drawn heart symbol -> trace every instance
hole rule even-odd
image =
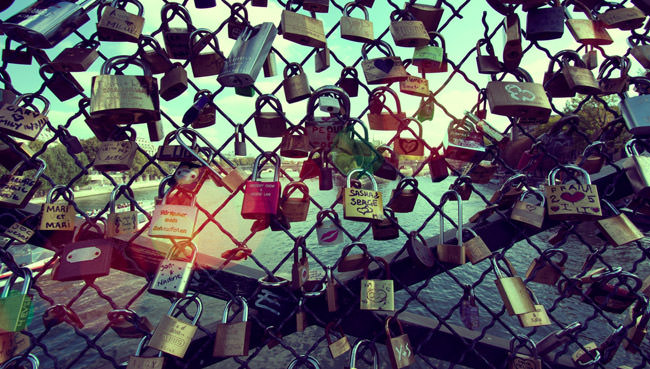
[[[408,154],[413,152],[417,150],[419,145],[418,146],[419,143],[417,139],[400,139],[399,142],[400,149],[401,149],[403,153]]]
[[[600,208],[598,207],[593,207],[591,208],[594,213],[598,213],[600,210]]]
[[[551,209],[553,212],[557,212],[559,210],[559,206],[552,206]]]
[[[374,66],[385,73],[388,74],[393,67],[394,65],[394,61],[390,59],[381,59],[373,61]]]
[[[560,195],[561,199],[573,203],[581,201],[585,196],[585,194],[581,192],[576,192],[572,194],[565,192]]]
[[[537,207],[534,205],[530,204],[526,204],[525,206],[526,210],[530,212],[534,211]]]

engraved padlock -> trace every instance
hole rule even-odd
[[[41,95],[29,93],[21,95],[14,103],[6,103],[0,106],[0,131],[14,137],[32,141],[36,139],[42,130],[49,122],[47,115],[49,108],[49,101]],[[42,101],[44,105],[42,112],[35,108],[33,104],[33,98]],[[20,104],[25,102],[25,107]],[[29,110],[27,106],[33,107]]]
[[[509,72],[517,78],[517,82],[505,81],[490,81],[487,85],[487,98],[490,110],[494,114],[521,118],[519,123],[528,122],[532,123],[536,122],[543,123],[547,122],[551,112],[550,103],[542,85],[533,82],[532,77],[524,69],[518,68],[515,71]]]
[[[431,39],[423,23],[415,18],[408,10],[394,10],[390,15],[391,21],[389,28],[394,41],[397,46],[406,47],[419,47],[427,45]]]
[[[623,164],[625,171],[627,177],[636,195],[642,198],[650,197],[650,158],[644,155],[639,155],[639,151],[637,149],[637,144],[641,144],[639,140],[634,138],[626,142],[625,148],[627,157]]]
[[[0,205],[9,208],[23,208],[29,202],[36,191],[41,186],[40,178],[46,168],[46,163],[42,159],[38,158],[31,162],[18,162],[10,172],[0,177]],[[38,165],[36,174],[26,175],[23,171],[34,168],[34,164]]]
[[[136,142],[136,131],[132,128],[123,128],[116,125],[113,136],[106,141],[100,142],[93,165],[95,169],[102,172],[115,171],[126,171],[131,169],[135,156],[138,150],[138,145]],[[117,140],[114,138],[127,133],[128,140]]]
[[[637,227],[627,216],[628,215],[622,213],[609,201],[605,199],[601,199],[601,203],[606,204],[605,209],[609,210],[612,214],[612,216],[602,219],[597,220],[596,224],[602,233],[607,239],[612,246],[621,246],[641,239],[645,236]]]
[[[150,369],[162,369],[165,361],[165,359],[162,355],[162,351],[159,351],[157,356],[147,357],[143,356],[143,352],[148,348],[147,344],[152,336],[146,334],[140,341],[134,354],[129,357],[128,362],[126,369],[141,369],[145,368]]]
[[[361,52],[363,60],[362,63],[362,68],[365,77],[368,84],[382,84],[396,82],[407,79],[409,76],[405,69],[401,59],[395,55],[390,45],[381,40],[375,40],[371,43],[364,43]],[[380,58],[368,59],[367,53],[371,50],[372,47],[376,47],[385,56]]]
[[[218,40],[215,34],[206,29],[198,29],[190,34],[190,63],[194,78],[217,75],[222,72],[226,59],[220,50]],[[213,50],[206,53],[200,53],[206,47]]]
[[[171,59],[188,59],[191,54],[190,46],[191,33],[196,29],[192,24],[191,15],[184,6],[179,3],[165,3],[161,9],[161,28],[166,51]],[[176,16],[184,22],[186,26],[180,27],[170,27],[169,24]]]
[[[129,0],[125,1],[113,0],[110,5],[102,6],[98,7],[98,12],[101,16],[97,25],[97,35],[99,41],[132,42],[137,43],[143,28],[145,18],[142,17],[144,10],[143,5],[137,0]],[[137,8],[137,14],[130,13],[125,10],[126,4],[134,4]]]
[[[603,22],[596,19],[591,10],[578,0],[569,0],[563,4],[565,7],[567,18],[565,22],[567,27],[576,41],[584,45],[599,46],[608,45],[613,43],[613,40],[607,31]],[[574,4],[574,10],[577,10],[587,15],[587,19],[573,19],[568,10],[568,4]]]
[[[46,201],[42,204],[41,211],[41,218],[39,230],[46,231],[73,231],[75,228],[75,222],[76,212],[73,206],[74,202],[74,194],[70,188],[60,185],[51,188],[46,197]],[[56,202],[60,196],[63,201]]]
[[[509,315],[530,313],[536,310],[532,300],[526,289],[525,285],[521,277],[517,276],[515,270],[507,259],[499,253],[491,257],[492,266],[497,277],[495,281],[497,288],[506,309]],[[504,260],[509,270],[510,276],[505,276],[498,264],[498,260]]]
[[[343,10],[343,15],[340,20],[340,32],[341,38],[346,40],[365,43],[366,42],[372,42],[374,39],[373,28],[373,24],[369,19],[369,14],[365,7],[351,1],[350,3],[346,4]],[[365,14],[365,19],[356,18],[350,17],[351,12],[356,8],[358,8]]]
[[[154,331],[150,341],[150,347],[177,357],[183,358],[192,340],[197,329],[197,324],[203,309],[203,304],[198,296],[180,298],[173,302],[167,314],[162,317]],[[194,302],[197,306],[197,310],[192,319],[191,324],[184,322],[173,316],[178,304],[185,300],[190,300],[188,303]],[[175,314],[180,314],[180,311]]]
[[[86,71],[95,61],[99,56],[97,49],[99,46],[99,42],[95,40],[86,40],[80,42],[74,46],[63,50],[50,64],[50,65],[54,71],[65,72],[79,72]]]
[[[591,184],[591,180],[589,174],[583,169],[574,165],[564,165],[553,168],[550,172],[547,179],[548,184],[545,188],[545,195],[547,202],[547,209],[549,218],[557,220],[574,219],[590,220],[602,216],[601,209],[597,187]],[[573,183],[565,183],[557,184],[556,179],[557,174],[562,171],[568,174],[573,171],[579,174],[579,175]],[[576,180],[581,176],[583,180]]]
[[[135,197],[132,189],[123,184],[115,187],[111,192],[109,204],[109,213],[106,222],[106,237],[129,236],[138,231],[138,213],[135,208]],[[127,197],[129,208],[127,211],[116,212],[116,202],[120,195]]]
[[[171,247],[166,256],[160,263],[158,267],[155,275],[148,290],[150,293],[166,297],[182,298],[186,295],[187,289],[195,266],[198,250],[192,242],[188,241],[182,241]],[[188,255],[187,249],[190,250]]]
[[[294,0],[288,0],[285,7],[282,11],[280,25],[281,23],[281,32],[284,39],[297,43],[301,45],[319,48],[326,48],[326,39],[322,20],[315,19],[315,13],[312,13],[312,17],[296,13],[290,9]]]

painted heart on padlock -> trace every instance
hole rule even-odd
[[[581,192],[576,192],[572,194],[565,192],[560,195],[560,196],[563,200],[574,203],[580,201],[585,198],[585,194]]]
[[[560,207],[558,206],[552,206],[551,209],[554,213],[555,212],[559,211]]]
[[[389,59],[380,59],[373,62],[374,66],[385,73],[389,73],[391,69],[392,69],[394,65],[394,61]]]
[[[399,146],[403,153],[408,154],[414,152],[418,149],[419,143],[420,142],[416,139],[400,139],[399,142]]]
[[[515,358],[513,361],[513,367],[517,369],[535,369],[535,365],[533,361],[527,359]]]
[[[537,207],[534,205],[530,204],[526,204],[525,209],[526,207],[526,210],[530,212],[534,211]]]

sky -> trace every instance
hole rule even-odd
[[[461,11],[462,19],[456,18],[442,30],[448,58],[457,63],[474,47],[484,31],[481,22],[482,11],[487,11],[487,22],[492,30],[502,22],[504,17],[492,9],[484,1],[474,0]],[[436,99],[454,116],[460,117],[477,102],[477,92],[457,73]],[[237,123],[243,122],[254,110],[254,98],[237,96],[232,88],[228,88],[213,101]],[[190,0],[187,7],[195,27],[213,30],[229,17],[231,11],[220,1],[215,8],[196,10],[194,1]],[[34,61],[31,66],[9,65],[7,69],[17,90],[21,92],[32,92],[38,89],[42,80],[38,75],[38,65]],[[362,44],[341,39],[338,27],[328,39],[328,48],[349,66],[359,57]],[[423,122],[423,138],[431,145],[436,145],[442,140],[451,119],[440,110],[436,109],[433,121]],[[305,72],[312,88],[336,83],[343,68],[332,59],[332,66],[324,72],[315,73],[313,58],[305,64]],[[52,102],[48,116],[53,125],[64,124],[70,115],[77,111],[78,97],[62,103],[47,90],[44,95]],[[274,0],[270,0],[267,8],[247,6],[249,20],[253,25],[268,21],[278,26],[283,7]],[[376,0],[374,6],[367,10],[374,25],[374,36],[377,37],[389,28],[391,7],[385,0]],[[525,54],[521,64],[540,84],[549,61],[542,52],[534,48]],[[173,101],[160,100],[162,110],[179,122],[194,98],[192,87]],[[313,49],[283,39],[278,35],[272,45],[290,61],[301,61]],[[142,0],[145,20],[143,34],[150,34],[158,28],[161,22],[161,0]],[[219,147],[235,130],[226,120],[218,116],[216,125],[198,130],[212,143]],[[282,80],[283,61],[276,57],[278,75],[266,79],[261,71],[254,85],[261,91],[269,94]],[[287,103],[281,88],[277,94],[288,117],[296,123],[306,114],[307,100],[291,104]],[[553,53],[566,49],[575,49],[580,46],[566,28],[562,39],[539,42]],[[610,55],[622,55],[628,47],[626,39],[629,32],[608,30],[615,42],[603,48]],[[99,50],[107,56],[133,54],[137,44],[103,42]],[[476,54],[472,53],[461,69],[481,87],[486,86],[491,76],[478,74],[475,61]],[[98,74],[102,64],[99,58],[87,72],[74,73],[75,77],[84,88],[86,94],[90,95],[92,77]],[[329,14],[318,13],[317,18],[323,21],[326,34],[342,16],[337,8],[330,4]],[[188,75],[201,89],[217,90],[220,86],[215,76],[193,78],[191,68],[187,67]],[[252,137],[265,149],[272,149],[280,143],[280,138],[257,138],[253,122],[246,127],[246,134]],[[420,97],[400,94],[402,110],[411,116],[418,107]],[[413,57],[413,48],[395,46],[390,33],[386,32],[382,39],[390,43],[397,56],[406,59]],[[81,117],[72,122],[70,131],[81,138],[89,138],[92,134]],[[77,43],[79,39],[74,33],[52,49],[45,50],[53,60],[60,51]],[[352,99],[352,115],[357,116],[367,105],[367,94],[360,89],[360,96]],[[451,67],[448,73],[427,74],[431,91],[437,90],[451,73]],[[235,42],[226,36],[225,28],[217,35],[221,51],[227,56]],[[96,30],[97,10],[91,10],[91,20],[80,29],[81,33],[88,36]],[[25,7],[25,1],[17,1],[0,15],[4,21]],[[501,130],[508,125],[505,117],[489,114],[486,120]],[[504,36],[501,29],[492,40],[497,55],[501,58]],[[392,135],[388,132],[370,131],[370,140],[388,141]],[[629,73],[636,76],[643,68],[631,57],[633,63]],[[147,138],[146,125],[137,125],[138,138]],[[521,25],[525,30],[526,14],[518,9]],[[448,8],[444,10],[441,25],[453,14]],[[552,99],[556,107],[564,107],[564,99]],[[225,149],[226,154],[232,153],[235,144],[231,141]],[[173,127],[163,119],[165,135]],[[177,18],[170,23],[172,27],[181,26],[182,22]],[[357,67],[360,79],[365,82],[360,62]],[[417,69],[411,65],[407,71],[417,76]],[[428,0],[417,2],[432,5],[436,1]],[[127,70],[137,74],[141,71],[135,67]],[[162,35],[158,34],[155,38],[163,45]],[[356,10],[351,15],[359,18],[362,14]],[[374,50],[368,57],[381,56]],[[451,0],[455,7],[463,1]],[[131,5],[126,9],[135,13],[135,7]],[[530,43],[523,38],[523,49]],[[583,14],[574,13],[576,18],[584,18]],[[399,87],[395,83],[392,88],[399,92]],[[302,9],[300,14],[308,14]]]

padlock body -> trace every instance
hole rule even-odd
[[[274,182],[247,181],[244,191],[244,198],[242,206],[241,214],[244,219],[255,219],[261,215],[273,215],[277,214],[278,210],[280,195],[280,182]]]
[[[596,186],[587,184],[576,184],[550,185],[545,186],[545,197],[547,200],[547,210],[549,218],[557,220],[578,219],[583,219],[587,220],[602,216],[599,198]]]
[[[284,39],[306,46],[321,48],[326,47],[326,40],[322,21],[315,18],[310,17],[287,10],[283,10],[281,16],[282,34]]]
[[[23,330],[26,328],[30,313],[33,312],[32,303],[34,298],[30,295],[26,295],[18,292],[14,293],[10,292],[9,296],[0,299],[0,332],[18,332]]]
[[[382,193],[378,191],[353,188],[344,188],[344,196],[343,200],[344,208],[344,218],[348,220],[352,220],[368,222],[379,220],[383,218],[383,208]]]
[[[625,214],[620,214],[612,217],[597,220],[597,226],[613,246],[621,246],[642,239],[644,236],[636,226]]]
[[[124,10],[110,6],[106,6],[97,26],[98,41],[134,42],[137,43],[143,28],[144,22],[144,18],[135,14],[129,13]]]
[[[136,154],[138,146],[135,141],[106,141],[101,142],[93,165],[95,169],[103,172],[110,171],[125,171],[130,169]]]
[[[328,219],[324,219],[316,228],[318,243],[321,245],[326,246],[337,245],[343,242],[343,231],[336,226],[332,220]]]
[[[504,305],[509,315],[530,313],[536,310],[523,281],[521,277],[515,276],[517,277],[505,277],[495,280],[498,291],[504,303]]]
[[[375,310],[394,311],[394,291],[393,280],[389,280],[361,279],[360,302],[360,310]]]
[[[1,131],[11,136],[31,141],[35,140],[48,122],[48,117],[33,110],[28,109],[11,104],[5,104],[0,107],[0,116],[5,118],[0,120],[0,131]]]
[[[510,219],[529,225],[538,229],[541,229],[544,219],[544,214],[545,210],[543,207],[536,205],[520,201],[518,201],[515,205],[512,211]]]
[[[89,280],[108,275],[110,271],[112,256],[112,252],[116,247],[115,243],[111,240],[107,239],[96,239],[90,240],[74,242],[65,245],[62,253],[52,273],[52,279],[58,281]]]
[[[197,326],[186,323],[168,315],[164,315],[157,326],[150,340],[149,345],[151,347],[177,357],[183,358],[192,340],[197,329]]]
[[[233,322],[229,323],[217,323],[215,342],[213,353],[213,357],[248,356],[249,345],[251,326],[250,322]]]
[[[465,247],[463,244],[462,246],[446,244],[438,244],[436,248],[437,252],[438,260],[442,262],[447,263],[458,265],[465,264],[466,260],[465,261],[466,253]]]
[[[194,263],[182,260],[177,260],[163,259],[159,265],[148,292],[158,295],[177,298],[185,296],[187,291],[188,285],[193,271]]]
[[[373,22],[363,19],[346,16],[340,18],[340,30],[341,38],[351,41],[365,43],[374,41]]]
[[[487,97],[490,109],[493,114],[525,118],[527,122],[531,122],[544,123],[548,121],[551,110],[550,104],[543,87],[541,84],[525,82],[489,81],[487,87]]]
[[[92,120],[120,123],[145,123],[160,120],[157,79],[147,76],[123,75],[99,75],[92,78],[90,113]]]
[[[155,206],[148,234],[152,237],[174,238],[183,239],[187,239],[192,238],[198,212],[198,208],[194,206],[170,204],[161,204]]]
[[[565,26],[564,24],[565,16],[563,7],[543,7],[529,10],[527,13],[526,26],[526,38],[529,40],[537,40],[535,41],[557,39],[562,37]]]
[[[160,97],[167,101],[171,100],[181,95],[187,89],[188,85],[187,73],[185,69],[181,65],[177,65],[165,73],[165,74],[161,80],[160,93]]]
[[[644,136],[650,134],[650,115],[646,114],[646,110],[650,103],[650,95],[640,95],[636,96],[623,98],[619,104],[619,108],[624,119],[627,128],[630,133],[636,136]]]

